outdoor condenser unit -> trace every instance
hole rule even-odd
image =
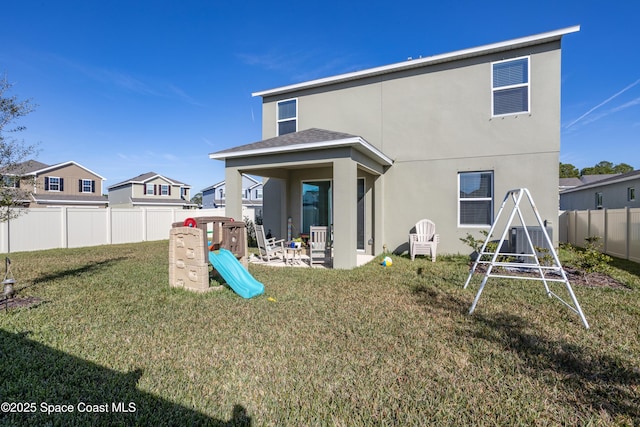
[[[512,251],[517,254],[531,254],[531,253],[525,232],[525,227],[521,226],[516,226],[511,228],[509,242]],[[538,226],[536,227],[526,227],[534,247],[545,248],[549,250],[551,249],[544,236],[542,228]],[[552,228],[547,225],[546,230],[551,241],[553,241]]]

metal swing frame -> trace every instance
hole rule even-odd
[[[468,286],[475,271],[479,264],[489,264],[479,289],[470,309],[469,314],[473,313],[489,277],[532,280],[543,281],[547,296],[556,298],[580,317],[584,326],[588,329],[589,325],[575,295],[559,259],[530,193],[527,188],[508,190],[496,217],[465,282],[464,289]],[[529,202],[539,226],[540,226],[554,262],[551,266],[541,265],[520,207],[522,200],[525,196]],[[523,227],[530,253],[518,254],[500,252],[510,227],[516,215],[517,215]],[[513,208],[497,246],[495,252],[487,252],[487,246],[509,199],[513,202]],[[501,267],[517,269],[534,270],[539,273],[539,277],[498,274],[493,273],[494,267]],[[563,282],[574,304],[572,305],[563,300],[560,296],[551,291],[547,282]],[[506,262],[498,261],[498,256],[517,257],[523,259],[523,262]],[[553,273],[561,278],[546,277],[544,272]],[[487,256],[491,256],[491,260],[486,260]]]

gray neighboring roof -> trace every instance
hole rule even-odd
[[[191,187],[189,185],[184,183],[167,177],[154,172],[148,172],[143,174],[142,174],[132,178],[113,185],[107,188],[109,190],[121,186],[129,184],[142,184],[151,179],[157,177],[165,179],[171,183],[176,185],[180,185],[186,187]]]
[[[626,173],[622,174],[606,175],[588,175],[592,177],[604,176],[606,178],[589,182],[574,188],[569,188],[561,192],[566,193],[583,190],[583,189],[596,188],[610,184],[628,181],[636,179],[640,179],[640,170],[636,170]]]
[[[622,174],[594,174],[592,175],[583,175],[579,178],[583,184],[589,184],[604,180],[613,177],[621,175]]]
[[[85,170],[103,180],[107,179],[98,174],[81,165],[74,161],[68,161],[52,165],[45,165],[45,167],[39,169],[32,172],[32,173],[37,174],[41,174],[47,172],[47,171],[56,169],[70,165],[75,165],[80,168]]]
[[[309,129],[283,135],[256,142],[235,147],[209,154],[209,158],[214,159],[223,160],[227,158],[241,157],[299,151],[345,146],[350,146],[376,159],[382,164],[390,166],[394,161],[388,157],[361,137],[345,133],[315,128]]]
[[[168,205],[185,206],[195,206],[197,205],[190,202],[184,199],[173,199],[169,198],[163,199],[135,198],[131,198],[131,202],[136,205],[160,205],[164,206]]]
[[[29,174],[35,173],[38,171],[49,167],[51,166],[34,160],[29,160],[16,165],[18,169],[24,168],[22,173]]]
[[[36,193],[32,193],[31,196],[34,200],[40,203],[49,202],[61,203],[88,204],[108,204],[108,198],[104,196],[99,195],[93,196],[71,195],[64,194]]]
[[[13,169],[14,173],[17,172],[22,175],[40,175],[50,170],[57,169],[69,165],[75,165],[82,169],[83,169],[101,179],[106,180],[107,179],[74,161],[68,161],[52,165],[48,165],[34,160],[28,160],[18,164],[17,163]],[[5,173],[11,174],[12,172],[4,168],[3,171],[8,171]]]
[[[571,178],[560,178],[559,181],[559,187],[562,188],[571,188],[579,186],[583,184],[583,182],[579,179],[581,178],[573,177]]]
[[[299,90],[312,88],[374,76],[410,69],[428,66],[440,63],[447,62],[521,48],[560,40],[564,35],[580,31],[580,26],[578,25],[557,30],[519,38],[462,50],[416,59],[379,67],[339,75],[271,89],[253,93],[252,96],[259,96],[264,97],[277,95]]]

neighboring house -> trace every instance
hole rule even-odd
[[[306,234],[311,224],[332,226],[334,268],[356,267],[358,253],[377,255],[386,249],[400,254],[408,249],[408,234],[417,221],[425,217],[434,221],[441,239],[438,252],[467,253],[471,250],[459,240],[470,233],[480,238],[479,231],[489,229],[506,192],[515,188],[529,188],[541,217],[554,224],[558,217],[558,172],[560,137],[561,37],[579,31],[578,26],[468,49],[295,84],[252,94],[263,98],[262,123],[263,140],[210,154],[211,159],[225,160],[226,207],[228,216],[237,216],[241,209],[242,174],[264,177],[264,224],[278,237],[286,237],[288,217],[296,229]]]
[[[243,206],[257,209],[256,214],[261,217],[261,210],[263,202],[263,183],[255,178],[245,174],[242,174],[242,202]],[[226,186],[224,180],[202,190],[202,208],[218,208],[225,207],[226,203]]]
[[[191,208],[197,208],[196,204],[190,202],[190,185],[168,178],[154,172],[149,172],[108,187],[109,206],[113,208],[154,207]]]
[[[586,184],[594,183],[595,182],[615,176],[620,174],[596,174],[594,175],[583,175],[579,177],[565,178],[559,178],[559,191],[562,191],[580,186]]]
[[[5,185],[9,182],[14,186],[25,186],[30,193],[28,197],[21,201],[23,206],[30,208],[39,208],[57,206],[98,207],[104,208],[108,206],[108,199],[102,194],[104,178],[96,173],[73,161],[65,162],[53,165],[48,165],[34,160],[30,160],[16,166],[16,173],[27,178],[21,181],[8,179],[12,174],[6,170],[3,174]]]
[[[640,171],[636,170],[628,173],[611,175],[607,178],[590,182],[565,190],[560,193],[560,210],[574,210],[605,209],[603,208],[613,209],[629,207],[631,208],[640,207],[640,200],[636,196],[636,189],[640,189]]]
[[[583,182],[577,177],[572,177],[570,178],[559,178],[559,191],[561,192],[567,189],[574,188],[583,184]]]

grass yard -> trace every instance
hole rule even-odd
[[[461,289],[469,271],[466,257],[439,257],[437,262],[394,257],[394,266],[385,269],[375,262],[350,271],[250,266],[251,273],[266,285],[265,295],[246,301],[227,289],[202,295],[168,287],[168,242],[158,242],[12,254],[13,270],[20,296],[42,298],[40,305],[0,311],[0,401],[12,403],[0,412],[1,425],[251,425],[256,426],[313,425],[640,425],[640,270],[637,264],[616,261],[615,275],[627,288],[573,286],[591,329],[585,329],[576,314],[545,294],[542,282],[490,279],[473,316],[467,313],[479,286],[479,275],[468,289]],[[559,284],[556,293],[566,295]]]

